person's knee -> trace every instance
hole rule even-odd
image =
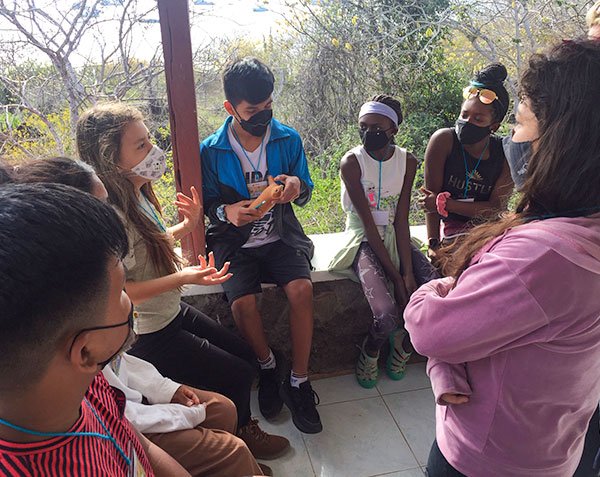
[[[311,281],[307,279],[298,279],[289,283],[284,287],[288,300],[291,305],[304,305],[308,302],[312,301],[313,295],[313,286]]]
[[[218,397],[212,405],[210,411],[219,417],[219,428],[231,433],[235,434],[237,426],[238,417],[236,407],[233,401],[223,395],[218,395]]]
[[[246,317],[258,314],[258,309],[255,296],[251,294],[249,295],[245,295],[238,298],[231,304],[231,309],[234,316],[242,319]]]
[[[231,458],[239,462],[243,462],[246,461],[250,462],[254,460],[254,458],[251,453],[245,442],[240,438],[234,435],[230,435],[228,439],[227,445]]]

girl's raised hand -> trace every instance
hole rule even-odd
[[[174,203],[178,208],[178,210],[183,217],[183,225],[186,231],[190,232],[197,226],[203,211],[203,208],[201,204],[199,195],[194,186],[190,188],[191,194],[191,198],[182,193],[177,193],[177,199]]]
[[[230,278],[231,278],[232,274],[227,272],[231,262],[226,262],[220,270],[217,270],[214,265],[214,256],[211,251],[208,256],[208,260],[204,257],[200,255],[199,257],[200,265],[186,267],[179,272],[183,280],[183,285],[188,284],[204,285],[206,286],[222,284]]]

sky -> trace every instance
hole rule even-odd
[[[240,37],[260,39],[264,36],[282,27],[282,18],[281,13],[285,11],[284,0],[188,0],[190,15],[192,50],[219,37]],[[135,57],[147,61],[161,45],[160,26],[158,22],[158,10],[156,9],[144,17],[144,22],[137,24],[132,36],[133,40],[131,47]],[[90,35],[85,37],[72,59],[75,66],[84,62],[86,57],[94,56],[100,42],[116,44],[116,35],[110,35],[111,28],[107,28],[108,32],[102,30],[102,38],[95,38]],[[35,6],[51,14],[58,9],[64,10],[77,5],[79,0],[36,0]],[[123,10],[121,6],[114,6],[123,0],[103,0],[104,7],[103,14],[109,16]],[[138,0],[138,11],[147,11],[156,5],[156,0]],[[10,35],[11,26],[5,19],[0,19],[0,35],[7,39]],[[31,55],[44,62],[44,55],[36,52],[28,52],[27,57]]]
[[[223,37],[241,37],[259,39],[280,27],[282,20],[281,12],[283,12],[282,0],[257,1],[251,0],[189,0],[192,50],[216,38]],[[139,34],[134,35],[139,45],[135,50],[135,56],[141,59],[148,59],[161,43],[160,27],[158,23],[158,11],[156,11],[147,17],[150,22],[144,25]],[[140,0],[152,7],[156,0]]]

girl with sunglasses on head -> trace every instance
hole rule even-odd
[[[463,90],[464,102],[454,128],[446,128],[436,131],[429,141],[425,155],[425,186],[421,203],[425,209],[429,246],[429,256],[436,262],[437,252],[442,244],[447,245],[467,233],[471,227],[483,219],[496,216],[505,209],[513,187],[509,168],[504,155],[501,138],[493,134],[499,127],[508,110],[509,96],[503,84],[507,76],[506,68],[500,64],[491,64],[476,74],[472,81]],[[443,224],[443,230],[440,234],[440,220]]]
[[[362,105],[358,117],[358,124],[362,144],[347,152],[341,161],[340,174],[342,181],[342,206],[346,214],[345,241],[329,266],[331,271],[352,269],[359,281],[373,314],[373,319],[367,335],[364,339],[356,366],[357,383],[366,388],[375,387],[378,376],[378,361],[380,350],[389,340],[390,350],[386,366],[387,375],[395,381],[403,378],[406,364],[412,352],[412,346],[403,325],[402,312],[410,295],[417,287],[438,275],[425,256],[411,243],[408,220],[411,191],[417,167],[417,160],[411,153],[395,145],[393,139],[402,121],[401,104],[389,95],[378,95]]]

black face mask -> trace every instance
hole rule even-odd
[[[368,151],[376,151],[381,149],[388,145],[391,139],[391,138],[387,136],[387,130],[379,131],[371,131],[365,130],[360,132],[361,141],[364,147]]]
[[[503,147],[506,158],[509,165],[512,178],[517,190],[521,189],[526,179],[527,168],[531,153],[532,141],[520,142],[514,142],[511,136],[503,137]]]
[[[456,121],[455,128],[460,144],[467,145],[475,144],[491,134],[491,131],[489,126],[484,127],[478,126],[460,118]]]
[[[265,134],[273,116],[273,112],[272,109],[265,109],[257,113],[252,116],[247,120],[242,119],[237,111],[234,106],[235,111],[238,115],[238,120],[242,128],[246,131],[252,135],[257,137],[261,137]]]
[[[74,342],[81,333],[92,331],[116,328],[123,326],[128,325],[128,334],[123,343],[116,352],[112,354],[109,358],[98,363],[98,366],[102,369],[116,357],[120,353],[127,350],[135,341],[137,337],[133,331],[134,309],[132,304],[127,321],[113,325],[100,326],[82,329],[75,336],[71,344],[71,349],[72,349]]]
[[[127,351],[133,344],[137,340],[137,335],[133,331],[134,309],[132,304],[130,312],[128,316],[127,322],[122,323],[102,328],[95,328],[100,329],[114,328],[126,325],[128,325],[128,334],[126,338],[123,343],[116,352],[112,354],[109,358],[97,364],[102,369],[114,359],[118,355],[122,352]]]

